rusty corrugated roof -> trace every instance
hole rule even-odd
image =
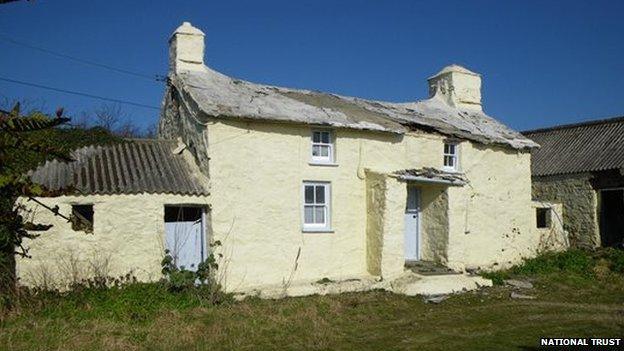
[[[197,171],[193,170],[193,166],[184,157],[181,153],[173,153],[177,145],[174,141],[164,140],[146,140],[128,140],[117,144],[101,146],[88,146],[76,150],[71,153],[74,162],[65,162],[56,160],[48,161],[29,173],[32,181],[43,186],[52,191],[69,188],[80,194],[125,194],[148,193],[163,193],[193,195],[208,195],[208,190]]]
[[[624,168],[624,117],[614,118],[527,131],[522,133],[542,146],[538,149],[531,150],[532,176],[540,176],[620,169]]]

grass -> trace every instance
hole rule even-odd
[[[523,293],[536,296],[536,300],[514,300],[509,298],[510,288],[502,285],[454,296],[438,305],[424,303],[421,298],[375,292],[270,300],[250,299],[240,302],[225,301],[217,306],[208,305],[196,292],[169,293],[159,284],[134,284],[111,290],[86,289],[61,296],[57,294],[43,294],[33,297],[2,318],[0,325],[0,347],[15,350],[71,349],[76,350],[174,350],[179,349],[202,350],[260,350],[285,349],[348,350],[352,349],[431,350],[459,349],[506,350],[535,348],[540,336],[603,337],[621,337],[624,331],[624,281],[622,252],[608,250],[595,253],[577,251],[543,256],[496,275],[495,279],[520,278],[532,281],[535,288]]]

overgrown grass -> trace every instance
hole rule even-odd
[[[430,350],[464,349],[469,350],[518,350],[535,348],[542,336],[605,337],[620,337],[624,332],[624,278],[621,252],[608,250],[599,252],[572,252],[545,255],[500,274],[506,277],[523,277],[532,281],[535,288],[523,292],[535,296],[536,300],[516,300],[510,298],[511,287],[500,286],[453,296],[438,305],[424,303],[421,297],[410,297],[381,292],[354,293],[331,296],[316,296],[278,300],[247,299],[241,302],[226,300],[216,305],[209,303],[200,291],[192,289],[174,292],[159,284],[133,284],[112,289],[84,289],[64,294],[54,293],[29,296],[20,307],[4,317],[0,325],[0,349],[19,350],[69,349],[76,350],[269,350],[280,349],[349,350],[353,349]],[[608,267],[608,272],[601,272],[595,267]]]
[[[492,280],[495,284],[499,285],[503,284],[503,280],[508,279],[514,276],[549,276],[561,274],[567,279],[582,280],[590,280],[598,278],[605,278],[611,273],[624,273],[624,251],[610,248],[593,251],[589,251],[577,249],[573,249],[563,252],[553,253],[546,253],[534,258],[528,259],[521,264],[513,267],[507,270],[483,273],[483,276]]]
[[[135,283],[111,288],[82,288],[66,293],[51,291],[24,292],[18,297],[17,305],[13,314],[18,315],[36,315],[45,318],[66,318],[71,310],[70,319],[80,320],[99,318],[103,318],[118,322],[145,322],[153,319],[164,310],[175,310],[182,311],[192,308],[209,306],[216,304],[230,303],[232,298],[222,293],[215,299],[213,290],[201,287],[172,292],[163,283]]]

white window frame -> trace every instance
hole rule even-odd
[[[311,164],[322,164],[331,165],[335,164],[335,157],[334,134],[332,130],[324,129],[313,129],[310,137],[311,143],[310,153],[311,159]],[[314,150],[315,146],[328,148],[328,156],[314,156]],[[328,143],[322,142],[322,137],[323,133],[328,133]],[[319,142],[315,142],[314,139],[315,133],[320,133],[319,138]]]
[[[315,181],[304,181],[302,187],[301,214],[302,228],[304,232],[331,232],[331,182]],[[324,223],[306,223],[305,212],[306,207],[310,207],[315,208],[323,205],[324,209]],[[316,187],[322,186],[324,189],[324,195],[325,201],[321,204],[316,202],[315,198],[312,203],[306,203],[305,190],[307,186],[314,186],[314,197],[316,197]]]
[[[444,142],[443,157],[443,169],[447,171],[459,171],[459,143],[451,142]],[[447,157],[453,160],[453,167],[446,164]],[[447,151],[447,146],[453,147],[454,151],[453,153]]]

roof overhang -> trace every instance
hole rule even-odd
[[[462,173],[444,171],[431,168],[422,168],[420,169],[414,169],[402,170],[394,172],[393,175],[399,179],[410,182],[426,183],[433,184],[453,186],[465,186],[468,182]]]

